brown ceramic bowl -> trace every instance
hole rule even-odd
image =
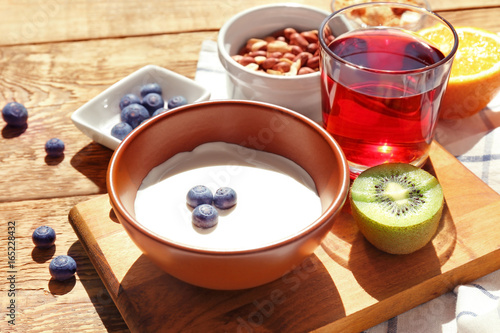
[[[338,144],[318,125],[307,117],[290,110],[261,102],[226,100],[222,101],[208,101],[177,108],[144,123],[123,140],[113,155],[108,168],[107,185],[111,204],[119,220],[131,238],[149,259],[169,274],[191,284],[212,289],[234,290],[258,286],[279,278],[313,252],[330,230],[347,197],[349,185],[349,170],[345,157]],[[280,120],[288,125],[285,131],[274,132],[272,140],[267,140],[263,150],[283,156],[295,162],[308,172],[314,181],[321,201],[322,213],[320,217],[298,233],[270,245],[242,251],[217,251],[189,247],[175,242],[153,233],[135,220],[134,205],[136,194],[143,180],[150,170],[180,152],[190,151],[203,143],[220,141],[241,145],[250,142],[249,137],[258,138],[262,130],[268,128],[272,123]],[[248,148],[256,149],[249,144]]]

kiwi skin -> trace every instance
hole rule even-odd
[[[420,249],[430,242],[437,230],[442,214],[444,203],[444,199],[441,187],[435,178],[424,170],[415,167],[408,164],[398,163],[388,163],[368,169],[366,173],[376,180],[378,172],[384,175],[396,173],[396,177],[407,175],[412,180],[411,173],[418,175],[418,179],[422,180],[426,185],[422,192],[432,191],[433,202],[424,203],[426,212],[417,218],[407,219],[402,219],[398,216],[388,214],[382,217],[364,213],[365,209],[358,207],[364,205],[357,198],[353,198],[352,188],[355,184],[352,185],[349,197],[353,217],[357,224],[360,231],[363,235],[372,245],[385,252],[392,254],[408,254],[416,251]],[[360,189],[369,191],[374,189]],[[363,172],[359,177],[364,177]],[[428,196],[423,197],[427,200]]]

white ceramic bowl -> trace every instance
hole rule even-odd
[[[260,6],[248,9],[234,16],[223,25],[219,32],[217,44],[218,48],[219,58],[229,77],[228,84],[229,93],[236,99],[243,99],[260,101],[270,103],[288,108],[298,112],[317,122],[321,121],[321,105],[320,72],[297,76],[280,76],[257,72],[246,69],[230,57],[237,54],[249,38],[268,36],[281,29],[292,27],[299,31],[318,30],[323,21],[330,13],[317,8],[298,4],[285,3]]]
[[[155,65],[147,65],[117,82],[81,107],[72,114],[71,119],[77,128],[93,140],[113,150],[119,145],[121,141],[111,135],[111,128],[120,121],[120,111],[119,104],[121,97],[128,93],[133,93],[140,96],[139,91],[141,86],[148,83],[158,83],[162,88],[165,102],[172,97],[177,95],[181,95],[185,97],[189,104],[208,100],[210,97],[210,92],[194,81],[177,73]]]

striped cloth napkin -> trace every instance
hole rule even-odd
[[[454,290],[387,321],[367,330],[366,333],[430,333],[437,332],[450,333],[454,332],[467,333],[500,333],[500,270],[477,280],[470,284],[457,286]],[[500,194],[500,93],[488,106],[485,110],[474,116],[465,119],[449,121],[440,121],[436,133],[435,139],[477,176]],[[211,99],[230,99],[232,95],[227,80],[226,73],[218,58],[216,41],[206,40],[201,45],[195,80],[211,91]]]

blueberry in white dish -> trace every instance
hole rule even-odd
[[[144,97],[142,101],[142,105],[146,108],[151,115],[158,109],[164,107],[164,101],[161,95],[156,93],[150,93],[145,96]]]
[[[119,105],[121,111],[122,110],[127,106],[131,104],[140,104],[141,102],[140,98],[137,95],[130,93],[125,95],[121,98]]]
[[[142,122],[150,117],[150,115],[148,111],[143,105],[139,104],[131,104],[123,109],[121,112],[121,118],[122,122],[126,122],[133,128],[135,128],[142,123]]]
[[[190,189],[187,194],[186,199],[188,205],[194,208],[202,204],[212,204],[213,199],[213,195],[210,189],[207,187],[203,185],[197,185]]]
[[[168,109],[172,109],[187,104],[187,101],[185,97],[180,95],[176,96],[175,96],[169,99],[167,103],[168,107]]]
[[[133,129],[128,123],[124,122],[119,122],[121,123],[115,124],[111,130],[111,135],[119,140],[123,140]]]
[[[27,124],[28,114],[27,110],[24,105],[17,102],[9,102],[2,110],[2,116],[4,120],[8,125],[16,127],[22,127]]]
[[[218,222],[218,213],[215,207],[209,204],[201,204],[194,209],[192,215],[192,223],[197,227],[205,229],[211,228],[215,226]]]
[[[55,242],[56,238],[56,234],[53,228],[52,228],[48,226],[41,226],[37,228],[36,228],[32,235],[32,240],[35,246],[42,249],[46,249],[51,247]]]
[[[161,108],[160,108],[153,112],[152,117],[159,115],[159,114],[164,112],[168,110],[163,107]]]
[[[55,280],[62,281],[66,280],[74,276],[77,269],[77,265],[75,261],[71,256],[65,255],[59,255],[50,262],[49,266],[49,270],[51,275]]]
[[[162,90],[161,86],[157,83],[150,83],[143,85],[140,89],[140,93],[141,97],[143,97],[150,93],[155,93],[161,95],[162,95]]]
[[[218,189],[217,190],[213,197],[213,202],[215,206],[216,207],[220,209],[228,209],[234,206],[237,202],[237,195],[234,189],[233,189],[229,187],[222,187]]]
[[[46,154],[50,157],[59,157],[63,155],[64,154],[65,146],[64,142],[61,139],[57,138],[51,138],[46,142],[45,147]]]

